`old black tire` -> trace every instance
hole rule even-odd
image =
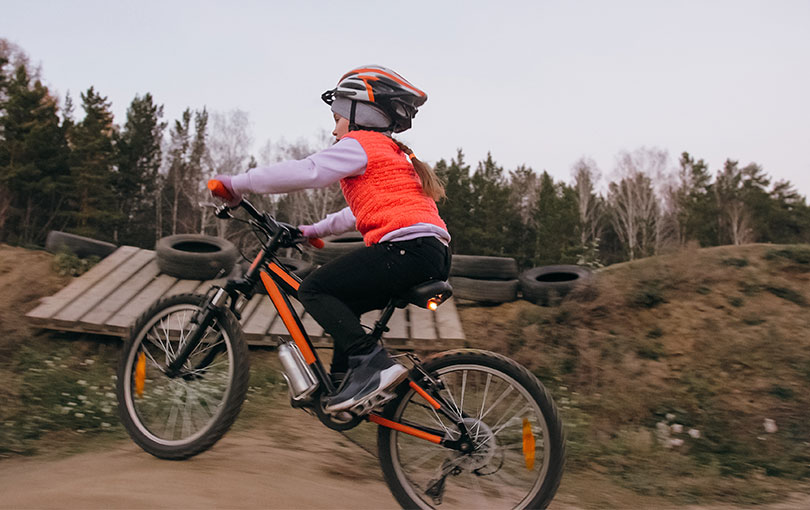
[[[237,249],[231,242],[219,237],[189,234],[181,234],[161,238],[156,244],[156,254],[158,267],[163,273],[180,279],[199,280],[207,280],[215,278],[218,274],[227,275],[231,272],[238,256]]]
[[[189,359],[189,376],[170,379],[163,371],[172,354],[177,351],[177,341],[169,340],[179,329],[172,331],[172,325],[181,324],[186,332],[195,326],[189,322],[194,312],[204,306],[206,299],[204,295],[182,294],[158,301],[138,319],[122,351],[117,371],[117,398],[120,419],[133,441],[147,452],[162,459],[179,460],[189,458],[210,448],[231,426],[239,413],[247,391],[249,375],[248,350],[236,317],[227,308],[218,312],[202,343]],[[138,364],[142,352],[144,361],[140,396],[138,389]],[[210,353],[213,357],[207,364],[203,361]]]
[[[591,277],[591,270],[585,267],[574,265],[552,265],[532,268],[521,273],[519,280],[523,298],[537,304],[546,305],[551,304],[555,298],[560,298],[565,296],[576,286],[581,284]]]
[[[458,276],[450,276],[449,282],[453,288],[453,295],[459,299],[465,299],[485,303],[494,304],[514,301],[517,297],[518,283],[518,279],[501,281],[502,280],[485,280],[469,278]]]
[[[47,252],[56,253],[62,250],[66,250],[73,253],[80,258],[86,258],[92,256],[103,258],[115,251],[118,247],[114,244],[60,231],[50,231],[47,236],[45,245]]]
[[[311,249],[313,263],[320,265],[325,264],[341,256],[361,248],[365,246],[362,235],[358,232],[350,232],[342,234],[323,238],[324,246],[319,249]]]
[[[515,258],[489,256],[459,255],[453,254],[450,275],[471,278],[489,280],[512,280],[518,278],[518,266]]]
[[[551,396],[537,378],[514,361],[492,352],[464,349],[440,353],[425,360],[423,366],[432,376],[441,378],[446,387],[441,396],[455,407],[461,407],[469,428],[481,431],[475,452],[464,454],[383,426],[378,427],[378,453],[385,480],[398,503],[404,508],[433,508],[433,499],[425,494],[426,481],[433,481],[437,471],[458,467],[461,472],[446,477],[441,508],[514,508],[527,509],[546,508],[555,495],[563,473],[565,454],[564,433],[560,417]],[[444,416],[434,412],[408,384],[404,383],[398,389],[399,394],[384,410],[383,417],[396,422],[403,422],[445,431],[445,435],[458,431],[456,426]],[[535,448],[523,446],[522,457],[533,454],[534,462],[530,468],[528,459],[515,455],[511,448],[523,438],[528,423]],[[414,380],[419,381],[422,375],[413,371]]]

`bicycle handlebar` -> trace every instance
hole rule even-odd
[[[235,208],[224,204],[218,207],[216,211],[217,217],[224,219],[230,217],[229,212],[237,207],[241,207],[261,225],[268,228],[270,234],[275,235],[281,228],[290,234],[290,240],[291,244],[299,244],[305,240],[312,246],[319,249],[324,246],[323,240],[316,238],[305,238],[299,229],[289,224],[277,222],[273,217],[268,214],[259,211],[247,200],[243,198]],[[231,202],[234,198],[221,181],[214,179],[208,181],[207,186],[213,196]]]

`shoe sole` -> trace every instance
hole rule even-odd
[[[325,411],[331,413],[338,411],[343,411],[348,410],[365,402],[375,397],[381,393],[394,386],[399,384],[407,378],[409,371],[403,366],[398,364],[380,372],[380,384],[378,388],[358,399],[352,398],[334,405],[324,407]]]

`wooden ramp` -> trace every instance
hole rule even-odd
[[[214,284],[224,285],[225,279],[207,281],[181,280],[159,273],[154,251],[123,245],[91,269],[54,295],[43,299],[40,305],[26,315],[34,324],[47,329],[93,333],[113,336],[126,337],[135,321],[149,306],[162,297],[191,292],[204,293]],[[456,308],[451,299],[433,312],[413,306],[396,310],[383,337],[389,347],[409,349],[442,350],[463,345],[464,335]],[[243,310],[242,325],[246,340],[252,345],[276,345],[275,336],[289,336],[268,296],[256,294]],[[317,347],[331,347],[331,339],[297,301],[292,300],[308,334]],[[362,322],[370,327],[380,313],[376,311],[363,315]]]

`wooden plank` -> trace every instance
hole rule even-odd
[[[77,322],[85,315],[97,306],[103,303],[117,289],[123,286],[125,282],[151,260],[154,259],[154,252],[147,250],[140,250],[119,266],[116,270],[109,273],[99,282],[60,311],[57,315],[53,315],[55,320]]]
[[[383,339],[408,339],[408,327],[405,309],[396,309],[393,314],[387,325],[389,330],[383,334]]]
[[[106,326],[113,329],[130,328],[138,317],[165,294],[178,280],[165,274],[161,274],[156,278],[106,322]]]
[[[410,338],[414,340],[435,340],[437,336],[435,321],[435,312],[411,304],[408,306],[410,330]]]
[[[258,337],[259,341],[265,336],[277,313],[272,303],[269,299],[265,298],[260,303],[243,330],[246,337]]]
[[[458,311],[452,298],[440,305],[436,311],[436,324],[440,339],[457,340],[461,340],[465,339]]]
[[[139,250],[137,247],[123,246],[105,258],[84,274],[73,281],[67,286],[52,296],[43,299],[41,304],[25,316],[40,319],[50,318],[75,300],[102,279]]]
[[[152,259],[120,287],[80,320],[80,323],[91,328],[95,326],[103,326],[108,319],[126,305],[157,276],[160,272],[154,257]]]
[[[279,316],[274,322],[270,328],[268,334],[273,335],[278,335],[288,337],[290,336],[289,332],[283,322]],[[299,302],[291,298],[291,303],[294,310],[300,318],[304,313],[304,309],[303,305]]]
[[[259,295],[254,295],[251,299],[243,309],[241,313],[241,317],[242,317],[240,321],[243,328],[249,321],[260,303],[261,303],[263,296]]]
[[[164,293],[163,297],[168,297],[180,294],[189,293],[194,293],[201,281],[197,280],[177,280],[174,286],[171,287],[168,291]]]

